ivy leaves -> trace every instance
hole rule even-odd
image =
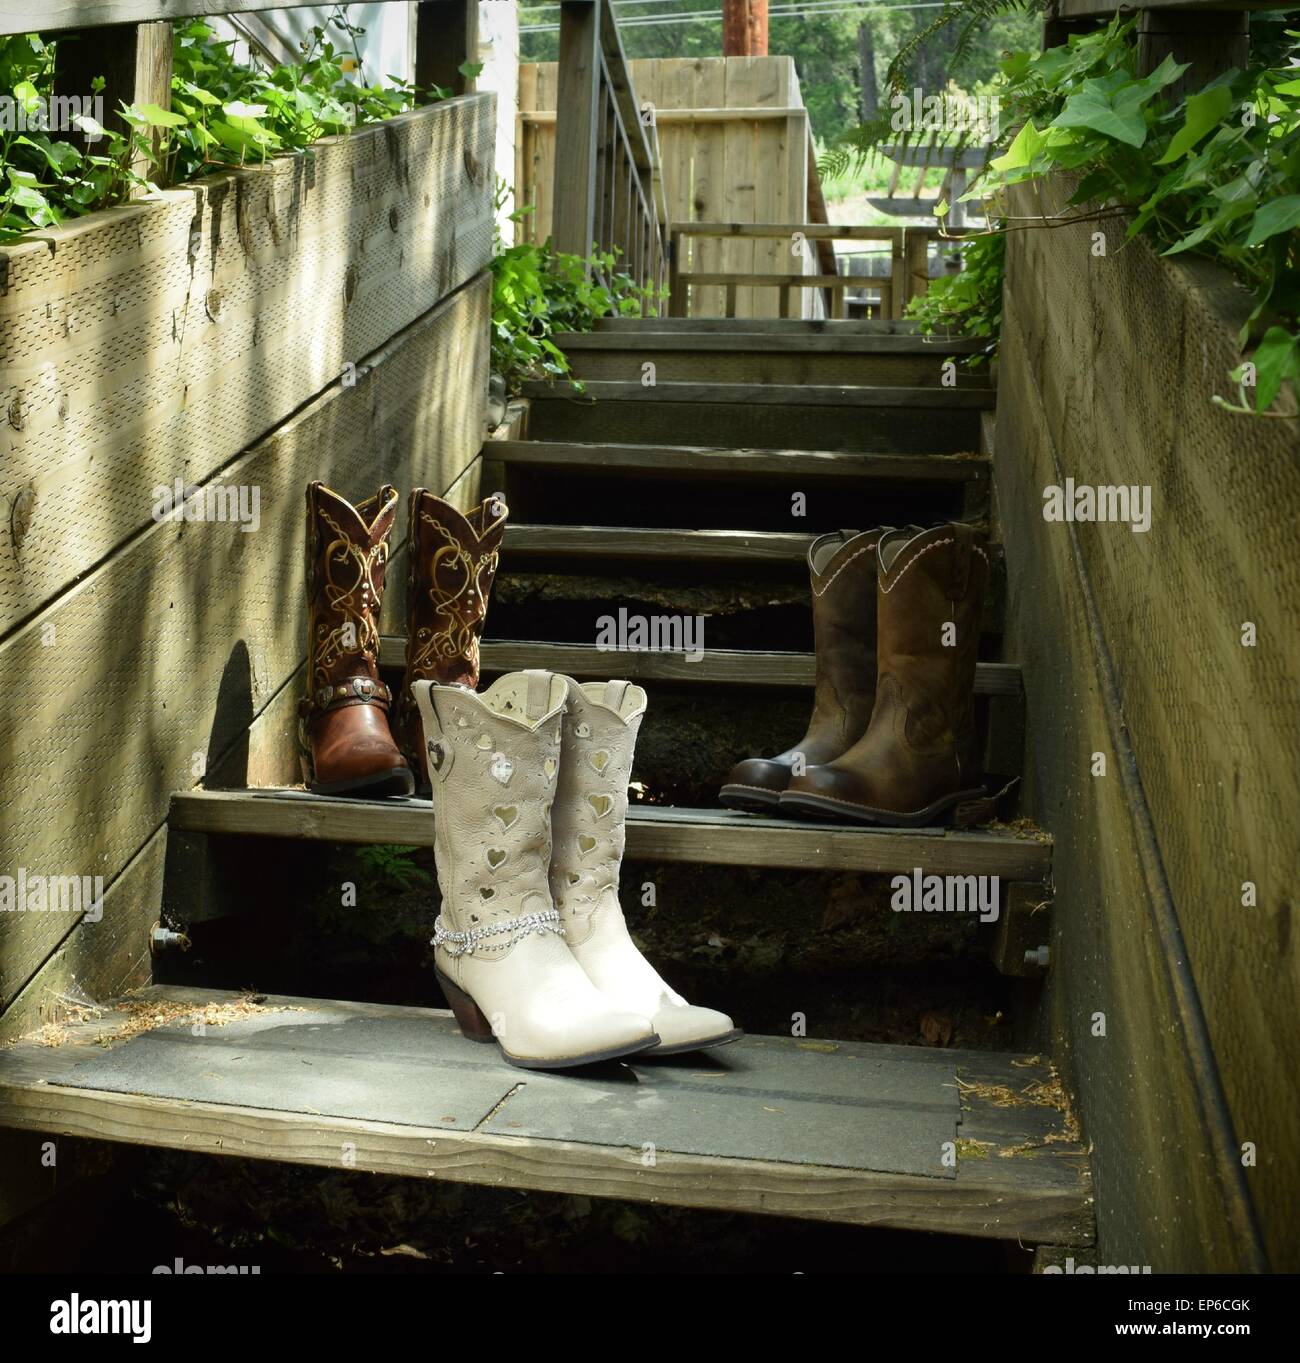
[[[0,36],[0,94],[10,94],[22,120],[0,119],[0,243],[124,201],[136,190],[155,188],[144,172],[164,183],[179,183],[221,165],[253,164],[279,152],[304,148],[321,137],[391,116],[414,104],[417,92],[407,83],[391,78],[387,84],[365,85],[352,78],[361,69],[354,42],[351,55],[336,48],[331,31],[353,40],[363,31],[350,23],[340,6],[310,34],[299,61],[262,70],[235,62],[230,43],[216,40],[215,31],[199,19],[174,25],[171,110],[154,103],[121,106],[119,126],[109,130],[84,110],[69,120],[85,141],[75,142],[46,131],[42,119],[54,87],[54,49],[35,34]]]
[[[1157,69],[1144,79],[1136,80],[1124,70],[1112,71],[1101,77],[1085,80],[1077,92],[1070,95],[1051,126],[1058,128],[1086,128],[1132,147],[1142,147],[1146,141],[1150,125],[1146,107],[1157,93],[1173,82],[1187,69],[1187,65],[1175,63],[1171,56],[1166,56]]]
[[[1186,69],[1167,57],[1150,75],[1138,76],[1133,22],[1119,21],[1040,54],[1014,54],[1003,63],[1003,107],[1019,130],[1006,152],[992,160],[968,198],[994,195],[1009,185],[1068,171],[1078,176],[1070,205],[1108,208],[1130,214],[1128,237],[1144,235],[1166,256],[1199,253],[1225,266],[1253,291],[1254,307],[1240,339],[1252,362],[1256,391],[1230,410],[1268,412],[1288,385],[1300,399],[1300,81],[1285,57],[1272,66],[1224,73],[1203,89],[1178,99],[1166,93]]]

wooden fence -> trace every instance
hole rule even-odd
[[[815,170],[807,112],[803,107],[793,62],[789,57],[638,60],[628,65],[642,124],[657,135],[668,220],[675,224],[825,222],[826,215]],[[516,186],[520,203],[534,206],[522,230],[527,239],[544,241],[560,223],[553,196],[556,183],[556,114],[560,70],[556,63],[522,65]],[[749,274],[828,273],[835,269],[829,244],[791,259],[788,243],[757,237],[699,240],[696,264],[700,270]],[[777,316],[779,303],[772,289],[742,284],[735,294],[737,316]],[[719,316],[727,301],[723,288],[697,286],[692,298],[697,311]],[[571,162],[566,150],[558,185],[567,184]],[[811,289],[803,298],[811,316],[820,303]]]

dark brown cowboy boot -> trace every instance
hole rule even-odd
[[[888,529],[866,531],[837,530],[814,540],[808,551],[813,613],[816,669],[813,712],[805,735],[788,750],[772,758],[749,758],[733,767],[719,793],[721,803],[735,808],[774,811],[801,754],[803,767],[828,762],[848,750],[868,728],[876,691],[876,542]]]
[[[320,794],[409,795],[414,791],[413,775],[393,739],[387,719],[391,696],[378,674],[378,618],[383,595],[390,536],[400,497],[390,484],[356,507],[318,481],[307,488],[307,573],[309,620],[307,675],[308,694],[299,706],[299,729],[305,779],[309,789]]]
[[[479,677],[479,643],[508,513],[504,499],[495,494],[465,513],[425,489],[416,489],[410,496],[409,538],[410,570],[407,603],[408,620],[406,669],[398,700],[394,730],[404,753],[427,788],[428,776],[418,714],[411,688],[417,680],[476,689]]]
[[[936,822],[956,806],[956,822],[964,823],[962,806],[987,818],[989,803],[980,778],[974,716],[974,683],[983,599],[989,576],[989,561],[982,537],[968,525],[946,524],[917,533],[911,528],[883,533],[877,545],[878,676],[874,709],[865,734],[845,753],[792,778],[778,805],[782,812],[824,815],[875,824],[918,826]]]

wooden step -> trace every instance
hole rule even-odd
[[[928,874],[987,875],[1010,881],[1038,881],[1046,878],[1051,866],[1051,839],[1043,833],[1021,836],[1002,831],[892,830],[775,818],[721,809],[684,809],[633,805],[627,820],[626,855],[630,860],[795,869],[897,873],[920,867]],[[173,795],[169,826],[195,833],[313,839],[337,843],[433,846],[432,802],[418,799],[366,800],[311,795],[299,788],[193,791]]]
[[[493,1047],[470,1044],[443,1010],[364,1004],[155,986],[92,1020],[65,1024],[55,1044],[28,1038],[0,1051],[0,1127],[150,1147],[337,1169],[342,1149],[360,1172],[1003,1239],[1029,1244],[1088,1245],[1094,1237],[1089,1163],[1054,1076],[1040,1058],[1008,1054],[757,1036],[705,1054],[548,1074],[511,1068]]]
[[[995,396],[991,390],[914,387],[665,382],[648,387],[639,382],[594,381],[580,391],[570,384],[526,383],[522,391],[530,400],[526,431],[531,439],[675,444],[686,437],[706,444],[787,449],[811,443],[824,450],[904,454],[947,454],[977,451],[980,447],[980,412],[994,409]]]
[[[711,333],[726,335],[744,335],[762,332],[793,337],[814,335],[859,336],[899,335],[920,336],[918,322],[902,319],[810,319],[778,318],[662,317],[653,318],[631,317],[609,317],[597,320],[595,334],[611,332],[640,334],[644,332]]]
[[[503,549],[513,559],[515,555],[539,558],[594,559],[603,564],[611,560],[660,561],[673,560],[715,564],[756,563],[804,563],[815,535],[790,533],[531,524],[507,524]]]
[[[728,482],[744,479],[777,481],[795,486],[810,481],[859,485],[865,481],[894,485],[924,483],[988,485],[989,461],[981,455],[907,455],[778,448],[719,446],[689,446],[648,443],[527,440],[494,441],[485,449],[485,458],[502,463],[507,469],[542,470],[673,480],[689,479]]]
[[[584,381],[641,381],[651,363],[656,383],[687,382],[778,385],[844,385],[988,388],[991,381],[991,366],[948,365],[948,361],[983,352],[988,342],[964,339],[943,341],[914,333],[868,332],[819,332],[794,334],[769,331],[714,332],[661,330],[653,320],[638,331],[603,331],[559,334],[555,339],[569,360],[574,377]]]
[[[481,667],[489,675],[532,668],[557,672],[578,678],[606,678],[613,674],[639,682],[663,682],[774,688],[812,687],[815,677],[815,659],[812,653],[729,650],[706,650],[700,661],[690,662],[682,652],[622,652],[613,654],[589,644],[486,640],[481,643]],[[976,695],[1018,697],[1022,696],[1021,668],[1015,663],[980,663],[977,667],[975,687]],[[405,666],[406,640],[399,636],[384,636],[381,641],[380,665],[394,671]]]

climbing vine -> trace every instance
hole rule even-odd
[[[1171,98],[1166,91],[1187,69],[1168,57],[1148,75],[1138,75],[1134,20],[1111,25],[1040,53],[1013,53],[1004,60],[999,88],[1004,125],[1017,129],[1005,151],[990,161],[964,198],[984,198],[992,221],[1002,218],[1006,190],[1064,172],[1077,181],[1060,220],[1111,217],[1127,220],[1127,238],[1146,237],[1164,255],[1201,254],[1229,268],[1251,291],[1254,306],[1238,340],[1249,358],[1231,376],[1240,386],[1241,404],[1215,400],[1229,410],[1268,414],[1286,384],[1300,397],[1300,71],[1292,61],[1300,52],[1299,34],[1289,34],[1290,50],[1269,65],[1225,72],[1201,90]],[[964,248],[978,275],[969,287],[946,281],[911,309],[924,328],[946,326],[967,334],[988,335],[994,252],[975,243]]]

